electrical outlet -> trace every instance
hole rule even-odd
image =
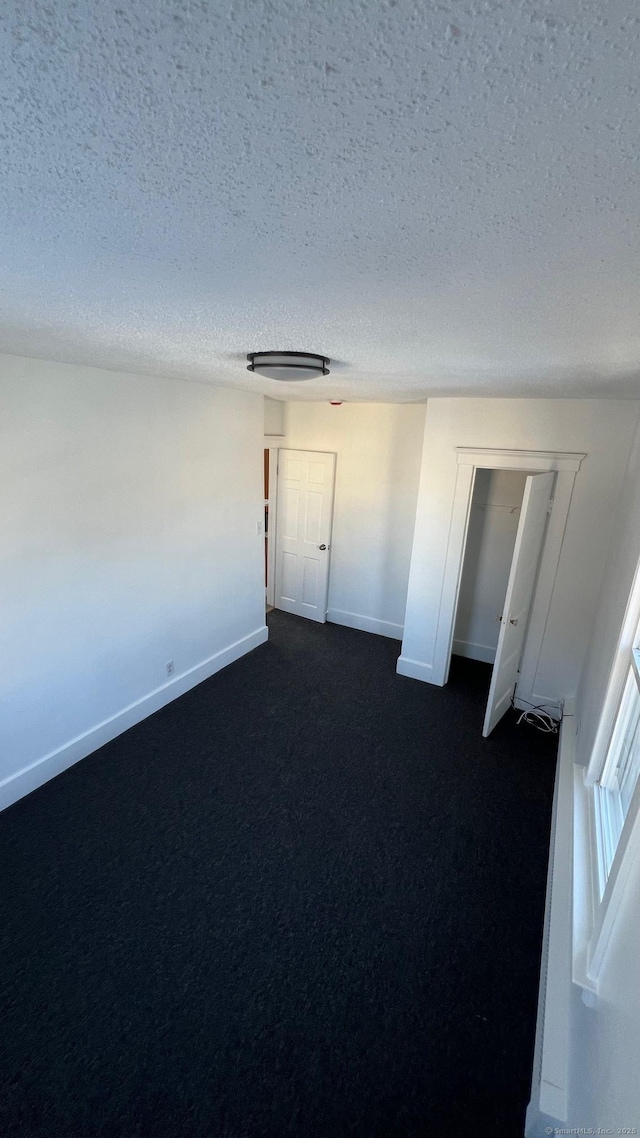
[[[170,676],[174,674],[174,662],[175,661],[171,660],[166,663],[166,676]]]

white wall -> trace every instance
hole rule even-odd
[[[457,474],[456,446],[582,452],[587,454],[576,479],[549,615],[531,694],[544,699],[559,699],[575,695],[592,625],[596,602],[610,535],[612,516],[626,465],[638,413],[636,404],[624,401],[486,399],[432,399],[428,404],[402,654],[428,672],[432,666],[449,528]]]
[[[285,434],[286,428],[285,424],[287,405],[284,401],[277,400],[264,396],[264,432],[265,436],[281,436]]]
[[[566,957],[566,986],[569,991],[569,1051],[568,1118],[561,1123],[564,1128],[592,1128],[589,1132],[616,1133],[616,1128],[640,1128],[640,1082],[638,1078],[640,1052],[640,859],[636,859],[631,869],[598,980],[598,994],[593,1007],[584,1007],[578,986],[571,984],[570,960]],[[640,435],[637,435],[616,509],[607,551],[607,561],[597,602],[595,623],[578,695],[575,719],[581,721],[578,740],[580,762],[588,762],[633,579],[640,556]],[[557,824],[564,833],[572,833],[572,806],[570,800]],[[536,1117],[527,1134],[542,1138],[548,1119]],[[558,884],[558,874],[571,871],[554,865],[554,889]]]
[[[255,530],[262,516],[263,397],[209,386],[5,356],[0,362],[0,462],[2,557],[1,562],[3,693],[0,753],[0,805],[18,796],[176,695],[264,636],[263,538]],[[14,777],[56,751],[56,755],[28,776]],[[167,688],[166,661],[174,660],[175,683]],[[113,716],[111,725],[91,732]],[[117,717],[138,700],[137,708]]]
[[[635,437],[623,486],[617,502],[609,543],[609,557],[595,611],[594,633],[581,680],[579,694],[577,750],[577,758],[584,766],[588,763],[595,736],[600,711],[640,552],[640,425]]]
[[[343,404],[335,408],[326,403],[288,403],[286,445],[292,448],[331,451],[337,454],[336,485],[329,585],[329,620],[401,638],[420,469],[425,412],[425,404]]]
[[[571,1074],[568,1122],[575,1127],[601,1127],[601,1133],[611,1133],[611,1128],[637,1127],[636,1133],[640,1133],[640,1081],[638,1077],[640,1062],[640,868],[640,859],[636,858],[625,888],[625,895],[616,916],[615,925],[599,981],[599,989],[595,1007],[587,1009],[581,1001],[578,990],[574,988],[571,1021]]]
[[[471,506],[455,625],[453,652],[474,659],[493,663],[500,627],[498,617],[502,614],[515,543],[526,479],[526,474],[519,471],[485,469],[477,471]]]
[[[637,1076],[640,1062],[640,862],[636,860],[624,893],[600,976],[598,997],[595,1008],[586,1008],[574,992],[571,1040],[573,1056],[570,1113],[574,1125],[613,1127],[640,1127],[640,1083]],[[640,432],[636,437],[614,523],[607,564],[598,601],[594,632],[581,685],[576,717],[580,719],[578,755],[582,762],[587,763],[634,575],[640,556]]]

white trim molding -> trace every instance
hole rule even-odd
[[[526,1138],[534,1138],[562,1125],[567,1120],[569,1108],[572,931],[571,903],[573,882],[572,863],[573,831],[573,779],[575,740],[574,718],[569,716],[563,720],[561,728],[552,817],[538,1008],[531,1099],[527,1112],[525,1130]]]
[[[637,566],[618,641],[606,692],[588,765],[586,779],[590,786],[599,778],[605,761],[625,683],[629,664],[629,657],[633,650],[634,642],[640,623],[640,562]]]
[[[573,714],[573,700],[556,700],[545,697],[534,692],[530,694],[530,698],[526,700],[522,698],[516,693],[513,698],[513,706],[519,710],[529,710],[536,709],[545,712],[558,722],[562,720],[564,714]]]
[[[398,640],[402,640],[403,632],[403,625],[394,623],[355,613],[329,608],[325,617],[328,622],[379,635]]]
[[[603,962],[631,870],[640,854],[640,782],[637,787],[620,836],[610,871],[603,891],[599,860],[598,822],[594,787],[588,785],[583,767],[576,764],[574,770],[574,795],[573,800],[574,822],[573,872],[574,880],[573,911],[573,961],[572,976],[575,984],[597,995]]]
[[[631,871],[640,853],[640,785],[639,783],[623,827],[601,902],[595,916],[593,931],[587,949],[587,976],[593,983],[597,992],[599,979],[606,952]]]
[[[493,664],[495,660],[496,651],[496,647],[479,643],[462,640],[454,638],[452,650],[453,654],[477,661]]]
[[[582,989],[597,993],[597,978],[589,974],[587,959],[589,945],[599,904],[597,855],[594,829],[595,821],[589,790],[585,783],[583,767],[574,763],[573,772],[573,886],[572,909],[572,980]]]
[[[636,784],[625,816],[617,802],[611,778],[615,773],[619,751],[616,736],[624,716],[624,694],[630,679],[634,679],[640,688],[640,653],[636,645],[640,626],[640,562],[635,573],[619,636],[592,749],[587,768],[576,766],[574,781],[574,826],[576,838],[574,846],[573,980],[588,992],[597,994],[601,970],[631,869],[640,855],[640,779]]]
[[[129,705],[117,713],[0,782],[0,810],[4,809],[98,749],[125,731],[263,643],[268,640],[268,628],[264,626],[235,642]]]
[[[582,453],[552,452],[456,447],[458,469],[451,514],[451,521],[442,583],[434,651],[429,682],[443,686],[447,680],[453,644],[455,620],[474,485],[476,468],[515,469],[527,472],[556,472],[553,504],[544,544],[520,670],[518,693],[520,698],[533,703],[539,662],[576,475],[586,455]]]
[[[520,470],[525,469],[522,464],[523,457],[526,457],[528,472],[571,471],[578,472],[586,453],[526,451],[497,448],[478,448],[456,447],[458,464],[471,465],[477,468],[486,468],[513,469]]]
[[[401,655],[398,659],[396,669],[397,674],[410,678],[433,684],[437,684],[437,686],[443,686],[443,682],[439,683],[433,679],[433,671],[431,666],[420,661]]]
[[[264,536],[267,540],[267,573],[266,602],[268,606],[275,607],[275,572],[276,562],[275,555],[276,547],[278,459],[279,447],[268,446],[269,457],[268,461],[269,477],[269,498],[265,500],[265,505],[268,505],[268,533]]]
[[[552,847],[550,853],[550,875],[547,899],[549,923],[547,953],[544,998],[544,1034],[541,1059],[540,1109],[542,1113],[564,1120],[568,1115],[570,1040],[571,963],[571,936],[572,858],[573,838],[572,815],[573,767],[575,745],[574,717],[566,717],[562,723],[558,759],[557,784],[552,821]]]

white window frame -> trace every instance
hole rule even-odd
[[[636,683],[640,692],[640,563],[637,568],[618,643],[588,768],[574,766],[574,899],[573,922],[573,980],[583,988],[597,993],[599,976],[617,913],[632,866],[640,853],[640,779],[635,787],[626,815],[617,801],[615,777],[619,753],[616,744],[625,727],[625,694],[629,683]]]
[[[640,698],[640,672],[639,668],[640,650],[635,645],[631,651],[631,655],[611,736],[607,755],[599,778],[593,787],[598,861],[598,885],[601,899],[604,895],[626,820],[631,809],[634,794],[626,810],[622,798],[622,787],[618,785],[618,760],[631,719],[637,717]],[[639,629],[634,638],[638,641]]]

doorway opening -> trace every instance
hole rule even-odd
[[[274,607],[322,623],[326,622],[336,461],[336,453],[280,448],[277,454],[277,508],[275,529],[271,518],[270,529],[275,536],[273,558]],[[274,477],[271,469],[270,486]],[[275,494],[272,488],[270,502]]]
[[[454,629],[453,654],[492,664],[495,660],[500,625],[526,481],[526,471],[482,469],[477,471],[471,502]]]
[[[483,730],[484,737],[490,733],[511,705],[517,685],[536,582],[553,497],[554,473],[530,474],[523,470],[482,468],[476,471],[470,503],[455,618],[452,653],[493,665]]]
[[[557,677],[550,688],[548,675],[540,667],[543,644],[576,476],[586,453],[455,446],[457,473],[451,483],[450,510],[446,551],[443,561],[432,655],[428,668],[402,654],[397,665],[397,672],[441,686],[447,683],[452,652],[460,582],[474,485],[479,472],[486,469],[547,473],[553,490],[547,489],[545,511],[549,511],[549,499],[554,498],[551,513],[545,517],[544,547],[537,557],[537,576],[531,583],[533,596],[530,600],[526,633],[526,647],[520,653],[518,688],[514,701],[516,707],[542,706],[548,711],[555,709],[557,719],[561,718],[565,699],[571,699],[571,694],[563,691]],[[527,493],[526,484],[520,516],[522,521]],[[519,543],[517,537],[511,566],[513,567]],[[495,660],[500,650],[500,635]],[[524,632],[519,622],[515,627]]]

